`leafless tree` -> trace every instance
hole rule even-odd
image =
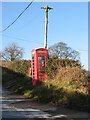
[[[49,56],[52,57],[57,58],[66,59],[79,60],[79,52],[75,50],[71,49],[73,48],[68,47],[66,43],[60,42],[59,43],[52,45],[54,46],[49,47],[48,51],[49,49]]]
[[[2,53],[2,59],[13,61],[14,60],[21,59],[23,56],[24,51],[23,48],[19,47],[16,43],[13,43],[9,45],[10,46],[5,47],[4,51]]]

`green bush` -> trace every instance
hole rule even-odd
[[[47,63],[46,72],[47,72],[48,78],[50,83],[58,88],[62,88],[61,87],[65,89],[67,89],[73,91],[77,91],[82,93],[86,93],[84,94],[88,93],[88,75],[86,71],[82,68],[78,61],[71,60],[67,59],[49,59]]]
[[[46,65],[46,71],[48,75],[48,77],[52,79],[53,78],[55,78],[56,74],[58,71],[58,69],[70,67],[78,67],[76,66],[81,67],[80,63],[78,62],[80,61],[77,61],[69,59],[59,59],[49,58],[49,59]]]
[[[18,73],[23,73],[21,74],[27,75],[28,73],[28,68],[31,67],[31,61],[29,60],[17,60],[13,61],[13,62],[10,67],[10,69]]]

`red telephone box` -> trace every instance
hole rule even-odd
[[[48,59],[48,50],[45,48],[36,48],[38,49],[33,49],[31,55],[31,61],[32,75],[32,82],[33,86],[37,84],[42,82],[42,81],[47,79],[47,76],[45,72],[46,62]]]

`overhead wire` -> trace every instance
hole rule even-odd
[[[28,40],[23,38],[19,38],[11,36],[5,34],[0,34],[0,37],[2,35],[2,37],[12,38],[23,41],[27,42],[31,42],[41,45],[42,45],[44,44],[40,42],[36,42],[33,40]],[[86,52],[90,52],[90,50],[81,49],[77,49],[77,51]],[[47,44],[50,46],[52,44]]]
[[[32,0],[28,5],[18,16],[13,22],[4,29],[1,31],[0,32],[4,32],[5,31],[13,25],[22,15],[26,10],[30,7],[34,0]],[[39,44],[44,44],[42,43],[37,42],[33,41],[30,41],[25,39],[13,37],[12,38],[16,38],[15,39],[29,42],[33,42]],[[10,36],[6,35],[2,35],[2,36],[11,38]],[[90,52],[87,50],[83,50],[77,49],[80,51],[87,51]]]
[[[32,41],[34,40],[29,40],[22,38],[12,37],[5,34],[2,34],[2,37],[13,38],[14,39],[23,41],[28,42],[34,42],[34,43],[43,45],[43,43]],[[0,33],[0,35],[1,35],[1,34]]]
[[[4,29],[1,31],[0,32],[4,32],[5,31],[13,25],[22,15],[26,10],[30,7],[34,0],[32,0],[28,5],[17,17],[13,22]]]

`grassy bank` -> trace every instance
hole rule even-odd
[[[25,75],[11,70],[6,68],[3,68],[2,77],[2,82],[3,86],[7,88],[12,91],[17,92],[15,93],[23,95],[27,98],[34,98],[34,99],[44,103],[49,103],[53,105],[59,106],[63,106],[68,107],[74,109],[76,109],[88,111],[89,110],[90,112],[90,107],[89,100],[90,102],[90,97],[87,92],[87,88],[86,85],[88,84],[84,83],[80,87],[75,87],[77,86],[77,82],[75,82],[75,78],[73,82],[70,81],[71,79],[64,79],[65,78],[66,78],[64,73],[63,77],[60,81],[60,77],[59,78],[57,74],[56,78],[57,76],[57,79],[50,80],[50,79],[44,82],[44,83],[34,87],[32,86],[32,82],[31,78]],[[71,77],[69,76],[67,76],[67,78]],[[60,75],[58,71],[59,76],[61,76]],[[64,80],[64,82],[63,83],[63,78]],[[73,77],[75,77],[74,75]],[[81,81],[80,83],[82,83]]]
[[[26,75],[15,72],[7,68],[4,68],[3,66],[2,71],[2,85],[6,88],[17,93],[18,94],[24,95],[24,92],[25,94],[28,90],[32,90],[33,86],[32,88],[32,82],[31,78],[30,78],[27,76]]]

